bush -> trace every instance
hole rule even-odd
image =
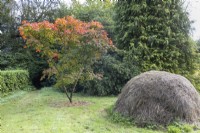
[[[103,76],[99,78],[99,77],[93,79],[82,83],[83,89],[84,87],[84,92],[89,94],[92,95],[104,96],[107,95],[116,95],[120,93],[122,88],[126,83],[127,81],[136,75],[139,74],[139,70],[137,66],[133,64],[129,65],[126,60],[127,53],[123,51],[116,50],[114,51],[108,51],[108,54],[103,56],[94,66],[94,73]]]
[[[193,85],[197,90],[198,91],[200,92],[200,76],[199,78],[200,74],[199,71],[195,71],[197,72],[193,74],[188,74],[184,75]]]
[[[175,126],[168,126],[167,131],[168,129],[168,133],[181,133],[181,129]]]
[[[120,124],[126,126],[131,126],[135,125],[134,120],[131,118],[123,116],[122,115],[118,113],[113,110],[114,109],[114,105],[111,106],[105,110],[107,113],[108,118],[111,122]]]
[[[0,66],[1,70],[14,70],[18,69],[23,70],[28,70],[31,82],[37,89],[39,89],[44,86],[49,86],[53,84],[46,78],[45,79],[41,81],[40,79],[42,76],[43,69],[44,70],[48,68],[48,65],[45,59],[41,58],[41,54],[35,52],[35,49],[25,49],[22,47],[23,45],[21,42],[21,47],[17,48],[16,47],[17,51],[7,52],[1,51],[0,54]]]
[[[173,123],[167,127],[168,133],[189,133],[193,131],[193,126],[192,125],[184,124],[179,122],[175,122]]]
[[[0,92],[2,95],[6,95],[10,92],[16,90],[22,89],[26,87],[27,85],[28,87],[29,81],[29,75],[28,71],[24,70],[8,70],[6,71],[0,71]]]
[[[184,132],[187,133],[189,133],[193,131],[193,128],[189,125],[185,125],[182,127]]]

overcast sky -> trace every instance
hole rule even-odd
[[[192,25],[194,29],[195,28],[195,30],[193,32],[192,36],[195,40],[200,39],[200,0],[187,0],[188,3],[189,1],[188,6],[188,11],[190,15],[189,18],[190,16],[190,20],[194,20],[195,21]]]

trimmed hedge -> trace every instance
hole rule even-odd
[[[23,89],[27,86],[28,86],[29,82],[29,75],[28,71],[24,70],[7,70],[3,71],[0,71],[0,93],[4,95],[5,95],[12,91],[16,90]]]

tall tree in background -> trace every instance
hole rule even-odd
[[[37,22],[45,20],[52,21],[54,21],[55,17],[55,11],[59,8],[60,0],[19,0],[21,1],[17,3],[18,10],[20,13],[20,20],[28,20],[33,22]]]
[[[196,41],[197,45],[198,52],[200,53],[200,39]]]
[[[89,22],[92,21],[97,21],[101,22],[104,26],[105,29],[108,33],[109,37],[113,39],[114,33],[114,25],[113,16],[114,12],[113,8],[114,6],[114,2],[112,2],[109,0],[102,1],[100,0],[99,1],[95,0],[86,0],[85,3],[81,3],[77,0],[72,0],[72,2],[71,6],[66,5],[65,3],[61,3],[60,6],[60,8],[57,13],[58,17],[63,17],[67,15],[71,15],[83,21]]]
[[[24,19],[28,20],[31,22],[39,22],[44,20],[53,21],[55,18],[55,11],[58,10],[59,6],[60,0],[5,0],[1,0],[0,3],[0,31],[1,29],[2,33],[0,36],[0,68],[1,70],[8,69],[28,69],[32,80],[34,85],[38,87],[41,87],[41,83],[40,79],[42,74],[42,70],[48,66],[47,62],[44,59],[40,58],[40,53],[35,54],[35,51],[27,49],[28,50],[24,50],[23,46],[25,45],[25,41],[22,40],[19,35],[18,28],[18,27]]]
[[[6,68],[7,68],[8,70],[14,61],[14,57],[15,59],[16,55],[14,55],[16,50],[14,46],[17,46],[14,44],[19,44],[18,39],[15,39],[11,38],[12,34],[16,32],[17,27],[16,25],[15,18],[13,15],[12,9],[13,7],[16,3],[14,0],[3,0],[1,1],[0,2],[0,31],[2,32],[0,35],[0,69],[2,70]]]
[[[124,1],[118,1],[116,5],[116,14],[115,18],[116,24],[116,36],[117,44],[120,49],[128,50],[131,54],[130,53],[130,57],[135,57],[133,61],[137,61],[142,69],[142,71],[146,71],[152,69],[169,71],[171,72],[184,74],[185,73],[194,70],[196,65],[195,64],[196,51],[194,47],[190,42],[189,36],[190,28],[190,23],[187,12],[183,8],[183,4],[181,0],[167,0],[163,1],[157,0],[126,0]]]
[[[1,50],[6,48],[8,44],[6,44],[8,40],[9,43],[10,36],[12,31],[12,29],[11,31],[12,27],[13,21],[14,20],[12,16],[11,15],[11,7],[14,2],[15,1],[9,0],[4,0],[0,1],[0,29],[2,33],[1,32],[0,43],[0,48]]]

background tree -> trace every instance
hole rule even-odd
[[[76,18],[86,22],[95,21],[101,22],[104,26],[104,28],[108,33],[109,37],[113,39],[114,33],[114,22],[112,16],[113,18],[114,12],[114,3],[108,0],[104,1],[105,2],[101,1],[87,0],[83,4],[81,3],[77,0],[73,0],[71,5],[69,7],[67,4],[63,3],[60,4],[60,8],[57,12],[57,16],[59,17],[63,17],[67,15],[71,15],[76,17]]]
[[[16,32],[17,26],[15,21],[15,17],[13,13],[12,9],[16,3],[14,0],[4,0],[0,1],[0,11],[1,9],[0,16],[0,29],[2,32],[2,34],[0,36],[0,51],[1,49],[0,56],[0,69],[8,69],[15,66],[14,65],[16,55],[14,55],[16,52],[17,51],[15,46],[17,46],[14,44],[19,44],[19,39],[16,39],[12,38],[12,34]]]
[[[115,19],[116,23],[115,27],[117,46],[121,49],[129,51],[132,53],[130,60],[133,62],[139,62],[139,65],[142,71],[146,71],[154,69],[159,70],[163,70],[183,74],[189,73],[195,70],[197,60],[196,50],[193,44],[190,43],[189,37],[190,27],[190,23],[187,12],[183,8],[183,4],[181,0],[172,1],[170,0],[161,1],[141,0],[128,0],[124,1],[118,1],[116,5],[116,14]]]
[[[55,17],[55,11],[59,8],[60,0],[29,0],[23,1],[25,0],[20,0],[17,4],[18,12],[20,12],[20,14],[19,18],[22,22],[22,20],[27,20],[31,22],[37,22],[45,20],[52,21],[54,21]]]
[[[124,57],[125,52],[124,51],[120,51],[116,49],[115,50],[111,49],[113,50],[109,50],[107,54],[105,54],[97,61],[95,63],[92,67],[93,67],[95,73],[100,73],[101,77],[96,77],[90,80],[87,80],[78,84],[78,91],[83,91],[88,94],[95,95],[110,95],[115,94],[116,96],[119,92],[120,94],[121,89],[128,80],[137,74],[138,74],[138,68],[132,64],[130,65]],[[113,39],[114,39],[114,22],[113,17],[115,13],[114,8],[115,1],[106,0],[104,1],[98,0],[100,1],[92,0],[88,0],[84,3],[80,3],[79,1],[75,0],[73,0],[71,6],[68,6],[62,2],[61,7],[58,11],[58,16],[61,17],[67,15],[72,15],[81,20],[84,21],[88,22],[94,20],[101,22],[104,26],[104,29],[108,32],[108,36]]]
[[[112,49],[107,52],[107,54],[103,55],[101,59],[96,62],[95,63],[93,66],[94,72],[97,73],[102,74],[98,77],[93,78],[95,79],[84,81],[86,82],[81,83],[81,87],[83,87],[83,92],[84,92],[91,95],[105,96],[110,95],[118,95],[125,84],[133,77],[139,74],[140,72],[140,70],[136,64],[137,63],[130,63],[127,57],[128,57],[128,53],[125,51],[116,49]]]
[[[39,23],[31,23],[24,21],[22,26],[19,28],[20,34],[26,42],[27,46],[36,49],[36,52],[40,52],[47,60],[50,68],[44,72],[44,77],[46,74],[50,76],[55,75],[57,80],[56,86],[65,90],[66,95],[70,102],[72,102],[72,95],[75,90],[77,84],[79,80],[83,80],[94,77],[94,73],[92,71],[91,66],[94,62],[97,59],[110,47],[108,44],[112,45],[112,41],[107,37],[107,33],[102,29],[103,27],[101,23],[93,21],[88,23],[83,22],[73,18],[69,16],[70,17],[60,18],[56,19],[55,23],[49,23],[48,21],[44,21]],[[71,89],[66,87],[72,85]]]
[[[200,54],[200,39],[196,41],[198,51]]]
[[[45,20],[53,21],[55,18],[55,13],[57,9],[58,11],[60,1],[58,0],[18,0],[17,2],[14,0],[3,0],[1,5],[1,10],[0,29],[3,33],[0,38],[1,47],[0,58],[0,68],[1,70],[8,69],[25,69],[29,70],[30,75],[33,85],[34,85],[38,88],[39,88],[44,85],[48,85],[52,84],[50,80],[44,79],[43,81],[39,81],[42,75],[43,68],[44,69],[48,67],[47,61],[40,57],[40,53],[35,54],[35,50],[32,50],[28,49],[24,50],[24,48],[25,42],[20,38],[18,30],[18,26],[21,25],[21,21],[25,19],[26,19],[32,22],[37,22]]]
[[[10,33],[11,31],[10,30],[12,27],[11,26],[13,19],[13,17],[11,15],[11,6],[14,1],[7,0],[4,0],[0,1],[0,8],[1,12],[0,13],[0,29],[2,33],[1,35],[0,42],[0,48],[1,50],[5,49],[6,45],[6,42],[10,40],[7,38],[9,38],[11,33]]]

